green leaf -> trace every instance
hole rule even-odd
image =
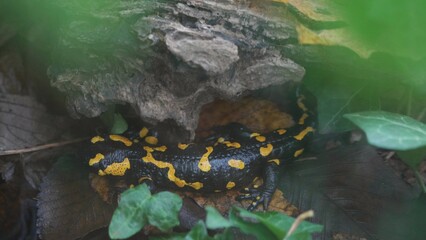
[[[173,193],[169,192],[161,192],[152,196],[146,210],[147,212],[147,216],[149,224],[158,227],[161,231],[165,231],[175,226],[179,225],[178,214],[182,206],[182,199],[177,195]]]
[[[103,113],[102,113],[100,117],[104,124],[110,129],[110,133],[113,134],[121,134],[125,132],[128,128],[128,125],[126,121],[122,116],[121,114],[116,112],[116,107],[112,105],[113,106],[109,106],[107,111]]]
[[[370,144],[381,148],[397,150],[408,150],[426,146],[426,125],[407,116],[381,111],[370,111],[343,115],[343,116],[351,121],[361,128],[366,134]]]
[[[128,128],[128,125],[126,121],[122,116],[121,114],[117,113],[115,113],[114,116],[113,124],[110,131],[113,134],[121,134],[125,132]]]
[[[143,209],[150,199],[151,195],[147,186],[144,184],[128,190],[124,192],[121,196],[121,200],[119,204],[112,217],[111,222],[109,226],[109,234],[110,238],[115,239],[122,239],[130,237],[142,229],[147,222],[146,218],[145,218]]]
[[[131,188],[123,192],[120,197],[120,201],[118,206],[122,206],[135,205],[138,207],[142,207],[149,200],[151,196],[149,189],[146,184],[142,184],[132,188]]]
[[[275,212],[271,212],[263,213],[258,212],[254,213],[241,209],[240,214],[243,217],[255,219],[261,223],[266,227],[274,234],[277,239],[283,239],[288,230],[291,226],[291,224],[295,220],[289,217],[281,219],[277,218],[275,215],[280,213]],[[275,217],[275,221],[279,221],[274,223],[272,222]]]
[[[179,234],[173,233],[175,234],[165,236],[157,237],[151,237],[150,240],[209,240],[214,238],[209,237],[206,227],[203,221],[200,220],[188,233],[184,234]],[[223,235],[221,234],[216,234],[219,235]]]
[[[213,239],[208,235],[206,227],[203,221],[200,220],[191,230],[187,235],[186,234],[185,240],[206,240]]]
[[[127,238],[133,235],[142,229],[145,224],[150,224],[158,228],[163,231],[165,231],[179,224],[178,214],[182,205],[182,200],[178,195],[168,192],[161,192],[152,196],[146,184],[143,184],[122,193],[118,208],[115,211],[109,227],[109,233],[111,238],[117,239]]]
[[[207,215],[206,220],[206,224],[209,229],[214,229],[225,228],[233,226],[231,222],[223,217],[214,207],[208,206],[204,209],[206,209]]]
[[[218,234],[216,234],[213,238],[213,239],[218,240],[225,240],[234,239],[234,237],[233,233],[230,228],[226,228],[222,233]]]
[[[411,167],[415,169],[417,169],[421,162],[426,159],[426,147],[422,147],[417,149],[405,151],[398,151],[397,153],[400,158],[407,164]]]
[[[113,215],[109,228],[109,233],[111,238],[127,238],[133,235],[142,229],[145,224],[150,224],[158,228],[163,231],[165,231],[179,224],[178,214],[180,209],[182,206],[182,200],[178,195],[168,192],[162,192],[152,195],[145,183],[134,188],[129,189],[121,194],[121,199],[118,206]]]
[[[265,226],[254,219],[245,219],[240,216],[239,217],[239,212],[242,211],[247,211],[245,210],[240,208],[234,207],[235,208],[231,208],[231,210],[229,214],[229,219],[235,227],[238,227],[241,231],[245,233],[254,235],[257,239],[266,239],[270,240],[277,239],[273,232],[272,232]]]
[[[241,210],[239,214],[243,217],[251,218],[255,219],[261,223],[266,227],[274,234],[277,239],[283,239],[287,233],[293,223],[295,219],[284,214],[276,212],[249,212],[245,210]],[[300,240],[311,239],[311,234],[322,231],[323,226],[304,221],[300,224],[296,230],[289,239],[296,239]]]
[[[142,212],[138,208],[124,207],[118,207],[113,214],[111,222],[109,226],[109,234],[110,238],[115,239],[124,239],[128,238],[132,236],[141,230],[146,223],[146,219],[144,217]]]
[[[310,240],[312,239],[312,235],[313,233],[317,233],[323,231],[323,226],[318,224],[311,223],[306,221],[303,221],[297,228],[294,233],[290,235],[287,239],[288,240]]]
[[[186,234],[179,234],[175,233],[171,235],[159,236],[149,237],[149,240],[185,240],[185,238]]]

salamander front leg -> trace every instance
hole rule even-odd
[[[264,174],[264,182],[262,186],[258,188],[252,187],[254,188],[249,188],[244,190],[245,194],[243,194],[237,197],[237,201],[246,200],[252,200],[252,202],[247,209],[251,211],[255,210],[259,204],[263,204],[263,209],[266,210],[268,206],[277,187],[278,181],[278,174],[279,168],[275,161],[270,163],[265,167]]]
[[[157,191],[158,190],[153,181],[150,177],[143,177],[138,180],[138,184],[146,184],[149,189],[152,193]]]

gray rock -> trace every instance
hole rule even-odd
[[[232,64],[239,60],[238,51],[238,47],[233,43],[220,37],[218,37],[211,33],[198,32],[181,26],[176,31],[166,34],[165,38],[165,42],[169,51],[173,54],[181,59],[189,65],[196,68],[201,67],[208,75],[220,74],[231,68]]]
[[[67,94],[67,105],[73,117],[94,117],[106,110],[109,104],[130,104],[143,120],[153,123],[167,119],[173,119],[193,134],[196,129],[200,107],[216,98],[235,99],[254,90],[291,81],[300,81],[304,74],[304,68],[279,53],[282,47],[296,40],[296,36],[293,24],[289,21],[265,17],[249,8],[243,1],[200,1],[190,0],[177,2],[165,1],[141,1],[119,2],[112,6],[102,8],[91,15],[96,21],[84,21],[77,17],[62,28],[64,34],[59,41],[58,53],[54,63],[49,69],[52,85]],[[70,3],[64,3],[63,7],[68,8]]]

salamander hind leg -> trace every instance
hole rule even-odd
[[[259,187],[254,185],[250,188],[245,188],[242,195],[240,195],[235,199],[239,201],[244,200],[251,200],[251,203],[247,209],[251,211],[255,210],[259,204],[263,204],[263,209],[266,210],[268,206],[277,187],[278,181],[278,173],[279,169],[278,164],[274,161],[270,161],[265,168],[264,173],[264,181],[263,185]]]

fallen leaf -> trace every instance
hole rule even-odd
[[[108,225],[111,219],[114,207],[102,201],[96,192],[90,187],[88,170],[82,161],[69,157],[59,159],[48,173],[41,186],[41,191],[38,197],[38,221],[39,233],[43,239],[74,239],[83,237],[93,231]]]
[[[35,101],[32,97],[15,95],[0,95],[0,155],[3,151],[8,150],[21,149],[47,143],[52,141],[59,137],[69,126],[64,118],[63,118],[49,114],[43,106]]]
[[[376,238],[378,221],[388,208],[397,207],[402,201],[415,197],[416,190],[408,186],[397,176],[393,173],[389,166],[385,165],[375,149],[367,145],[355,145],[341,147],[335,150],[322,153],[314,158],[303,158],[287,165],[283,171],[280,187],[289,201],[294,204],[302,211],[313,209],[315,213],[314,222],[324,225],[324,231],[319,239],[331,239],[334,233],[344,233],[372,239]]]

